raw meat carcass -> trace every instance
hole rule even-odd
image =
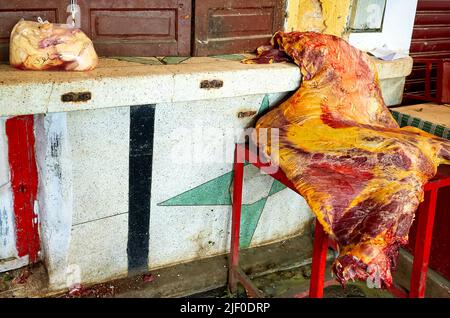
[[[266,129],[270,132],[277,128],[279,135],[278,140],[254,137],[262,150],[274,163],[278,164],[307,202],[325,230],[338,245],[339,255],[333,265],[333,271],[340,282],[344,284],[351,279],[365,280],[373,286],[386,287],[392,284],[391,270],[395,265],[399,247],[407,243],[409,230],[419,203],[423,200],[423,185],[434,176],[439,164],[450,164],[450,142],[412,127],[399,128],[383,101],[375,67],[368,56],[338,37],[309,32],[278,32],[272,39],[272,47],[261,47],[256,58],[244,61],[248,63],[269,63],[286,60],[287,55],[299,66],[303,77],[303,82],[297,92],[286,101],[260,118],[256,125],[256,136]]]
[[[58,24],[54,24],[47,22],[35,22],[22,20],[18,22],[12,30],[10,42],[10,64],[17,68],[29,70],[46,70],[55,69],[62,70],[85,71],[94,69],[97,66],[98,58],[92,42],[81,30],[71,28],[67,25]]]

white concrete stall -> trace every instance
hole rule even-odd
[[[109,59],[102,60],[98,69],[90,73],[26,72],[14,70],[6,65],[0,65],[0,115],[3,120],[18,115],[33,114],[36,144],[36,160],[39,174],[38,213],[40,222],[41,256],[48,270],[51,288],[55,290],[69,287],[75,283],[95,283],[127,275],[142,258],[149,270],[225,253],[228,249],[231,205],[230,194],[233,146],[243,129],[250,126],[258,114],[277,104],[299,86],[300,74],[297,66],[289,64],[250,65],[219,58],[192,58],[177,65],[146,65]],[[302,233],[312,216],[304,200],[254,168],[246,167],[241,247],[251,247],[285,239]],[[378,64],[381,82],[405,76],[411,71],[411,58]],[[0,176],[7,181],[8,167],[5,156],[7,145],[4,132],[0,130],[1,157]],[[71,92],[91,92],[91,100],[84,102],[63,102],[60,96]],[[222,87],[202,89],[200,83],[205,80],[222,81]],[[399,93],[385,85],[382,90],[386,100]],[[15,254],[11,236],[6,237],[10,256]],[[3,210],[12,217],[12,206],[4,199]],[[12,196],[7,187],[1,187],[1,197]],[[148,241],[141,246],[133,245],[141,236]],[[139,204],[141,188],[146,188],[143,203]],[[138,144],[140,134],[152,142]],[[135,219],[144,216],[140,225]],[[2,248],[1,258],[7,250]]]

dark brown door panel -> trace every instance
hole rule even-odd
[[[117,0],[113,1],[107,0],[81,0],[85,11],[82,28],[87,31],[93,40],[99,55],[153,56],[164,55],[190,55],[191,14],[191,0]]]
[[[258,46],[268,43],[273,33],[283,28],[285,7],[285,0],[197,0],[195,3],[195,32],[194,55],[201,56],[217,54],[236,53],[256,50]]]
[[[190,55],[191,42],[191,20],[192,0],[78,0],[81,10],[82,29],[94,41],[95,47],[100,56],[154,56],[175,55]],[[10,33],[15,23],[22,18],[36,20],[39,16],[52,22],[65,23],[67,16],[66,10],[69,0],[0,0],[0,60],[7,60]]]
[[[116,55],[137,56],[191,55],[191,40],[192,0],[78,0],[82,11],[82,29],[93,39],[96,49],[101,56],[112,56]],[[195,39],[192,45],[194,55],[207,55],[233,53],[252,51],[257,47],[268,42],[272,34],[283,27],[286,0],[196,0],[195,11]],[[15,23],[21,18],[34,20],[39,16],[52,22],[64,23],[67,17],[66,8],[69,0],[0,0],[0,60],[8,59],[8,47],[10,31]]]
[[[412,39],[410,47],[410,54],[414,59],[419,58],[450,58],[450,0],[418,0],[416,15],[413,31]],[[415,62],[412,73],[406,78],[405,93],[412,93],[422,95],[424,94],[425,69],[424,64]],[[434,65],[431,77],[431,85],[432,91],[436,86],[436,65]],[[414,101],[405,99],[404,103],[408,104]]]

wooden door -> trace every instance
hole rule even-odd
[[[192,0],[78,0],[81,10],[82,29],[94,42],[97,51],[100,56],[145,56],[190,55],[191,22]],[[53,22],[65,23],[67,16],[66,10],[69,0],[10,0],[0,2],[0,60],[7,60],[10,34],[14,24],[22,18],[36,21],[37,17]]]
[[[410,50],[410,55],[414,58],[424,58],[428,57],[437,58],[450,58],[450,0],[419,0],[418,2]],[[405,87],[405,93],[423,95],[425,86],[424,84],[425,78],[425,68],[424,64],[414,64],[411,75],[407,77]],[[433,95],[436,89],[436,79],[437,73],[434,67],[431,76],[431,86]]]
[[[286,8],[286,0],[78,0],[82,13],[82,28],[93,41],[100,56],[187,56],[191,55],[200,56],[254,51],[256,47],[268,43],[273,33],[283,28]],[[15,23],[21,18],[36,20],[39,16],[51,22],[65,23],[67,16],[66,10],[69,0],[10,0],[0,2],[0,60],[7,60],[10,32]],[[193,20],[195,25],[191,41],[191,25]]]
[[[283,29],[286,7],[286,0],[197,0],[195,3],[195,24],[194,55],[202,56],[206,55],[235,53],[253,51],[259,46],[264,44],[268,44],[270,39],[274,32]]]
[[[191,9],[191,0],[113,0],[78,0],[82,10],[82,28],[92,39],[99,54],[105,56],[143,56],[190,55]]]

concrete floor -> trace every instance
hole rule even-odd
[[[81,286],[77,289],[56,292],[46,290],[47,276],[44,266],[40,264],[25,268],[0,274],[0,298],[14,297],[109,298],[136,298],[171,297],[229,298],[234,297],[243,298],[247,296],[242,286],[237,295],[230,295],[226,288],[228,260],[226,254],[178,265],[153,271],[149,273],[132,277],[128,277],[92,286]],[[254,283],[268,298],[277,297],[292,297],[306,292],[309,286],[310,268],[312,249],[312,238],[310,233],[277,243],[241,251],[241,266]],[[347,284],[345,289],[338,285],[326,287],[324,297],[335,298],[352,298],[356,297],[377,298],[389,298],[393,296],[386,291],[377,289],[369,289],[364,282],[356,282]],[[427,285],[427,297],[450,297],[450,282],[439,276],[433,271],[429,271]],[[410,270],[412,259],[408,253],[401,251],[399,261],[399,267],[393,278],[399,284],[406,287],[410,276]],[[326,281],[331,279],[329,266],[334,258],[333,252],[329,251]]]
[[[170,291],[171,287],[163,278],[150,274],[101,284],[73,291],[69,293],[62,293],[54,295],[49,294],[46,296],[64,298],[110,298],[133,297],[164,297],[163,292],[157,292],[162,286],[166,286],[166,291]],[[310,266],[308,265],[287,270],[278,271],[257,277],[252,280],[257,287],[269,298],[286,298],[293,297],[308,290],[309,282]],[[43,266],[38,265],[33,267],[0,274],[0,297],[24,297],[29,296],[36,297],[45,296],[36,294],[32,291],[45,291],[42,281],[46,274]],[[349,283],[345,289],[338,285],[325,288],[324,297],[329,298],[349,298],[360,297],[393,298],[390,294],[384,290],[370,289],[363,282]],[[204,292],[189,294],[181,296],[191,298],[247,298],[245,291],[240,285],[237,295],[230,295],[225,285]],[[160,284],[151,284],[158,279]],[[327,279],[332,278],[328,275]]]
[[[310,270],[310,265],[298,268],[272,273],[258,277],[252,280],[257,288],[264,293],[265,297],[272,298],[290,298],[306,292],[309,286]],[[369,289],[364,282],[350,283],[344,288],[338,284],[324,288],[324,298],[394,298],[388,291],[377,289]],[[214,298],[218,297],[225,298],[230,298],[234,297],[243,298],[247,297],[244,289],[240,287],[237,295],[230,295],[225,286],[211,291],[195,294],[188,296],[195,298]],[[331,279],[329,273],[326,280]],[[327,274],[331,268],[328,265]]]

